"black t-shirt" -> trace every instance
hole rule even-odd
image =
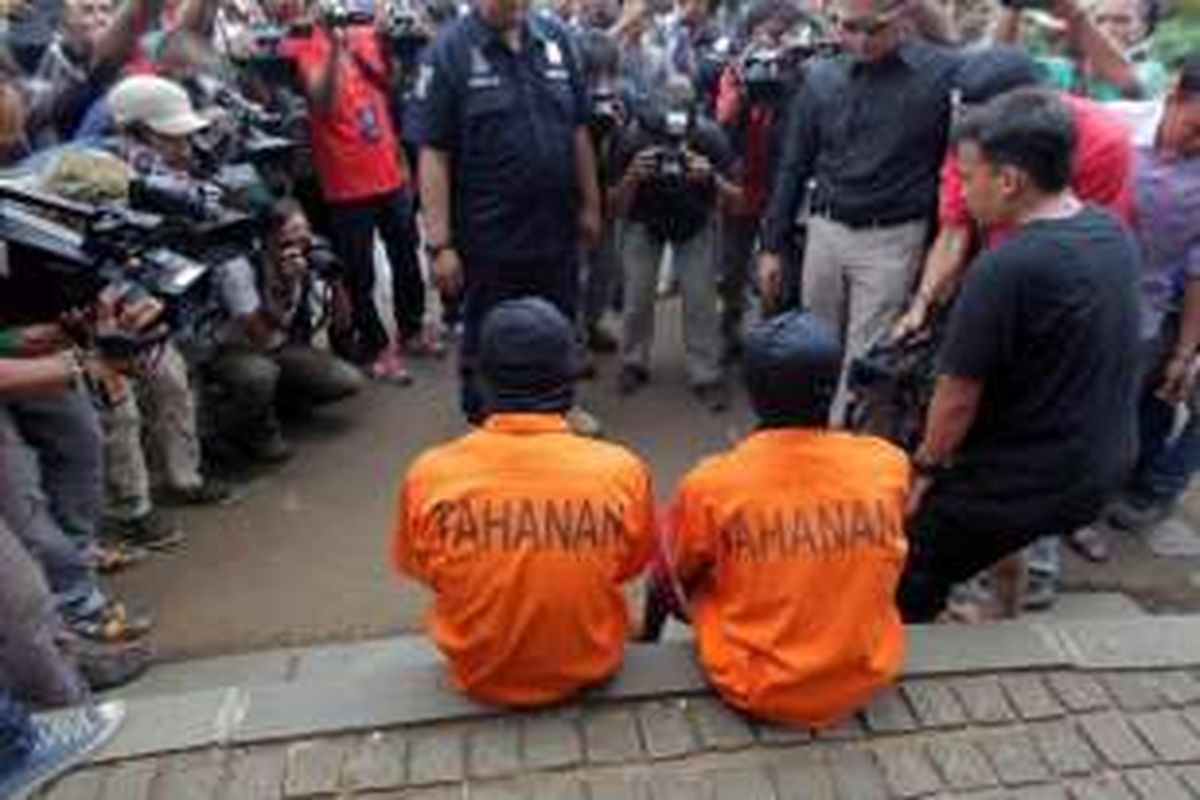
[[[653,234],[669,241],[682,242],[697,234],[709,220],[715,207],[716,187],[714,182],[699,186],[682,177],[661,179],[655,178],[644,183],[638,188],[628,215],[632,221],[645,224]],[[735,159],[724,131],[713,121],[705,117],[698,117],[687,136],[686,144],[689,149],[704,156],[711,162],[716,173],[729,178]],[[610,177],[613,184],[618,183],[633,160],[644,149],[659,146],[663,143],[643,127],[635,123],[622,132],[617,149],[616,167]]]
[[[1108,213],[1089,208],[1068,219],[1039,221],[1022,227],[1000,245],[979,255],[971,267],[953,314],[940,357],[940,373],[981,380],[984,384],[980,410],[957,457],[966,470],[983,469],[1009,487],[1044,493],[1050,486],[1065,496],[1115,486],[1129,467],[1133,456],[1138,332],[1137,276],[1140,270],[1137,250],[1126,230]]]

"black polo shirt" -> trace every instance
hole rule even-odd
[[[574,132],[589,123],[589,100],[567,31],[560,24],[540,16],[526,19],[521,51],[513,52],[475,11],[446,30],[434,45],[418,87],[424,113],[422,144],[451,155],[453,241],[468,262],[483,260],[499,263],[532,262],[562,259],[577,247],[576,214],[579,202],[574,156]]]
[[[906,42],[880,63],[860,63],[845,55],[813,62],[790,108],[776,183],[765,222],[764,236],[767,250],[779,251],[788,240],[796,214],[810,180],[814,181],[813,212],[826,214],[851,227],[896,224],[932,216],[936,207],[939,171],[945,153],[951,119],[951,95],[962,56],[919,40]]]

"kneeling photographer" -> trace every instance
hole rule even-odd
[[[256,267],[247,259],[233,259],[216,268],[215,277],[223,317],[216,356],[201,371],[227,393],[228,407],[224,422],[228,424],[226,432],[254,452],[260,459],[277,461],[287,458],[291,452],[283,436],[276,409],[284,406],[295,411],[339,400],[359,392],[365,378],[357,368],[329,352],[315,348],[311,341],[319,322],[313,308],[322,304],[315,273],[333,269],[334,256],[314,241],[309,222],[301,206],[293,199],[278,200],[268,214],[265,244]]]
[[[715,248],[716,213],[719,205],[739,202],[742,189],[731,179],[732,156],[725,135],[715,122],[700,115],[694,88],[686,76],[670,76],[657,96],[621,134],[616,184],[610,191],[611,206],[628,221],[622,233],[621,250],[625,282],[619,389],[623,395],[637,391],[649,378],[649,360],[653,342],[656,289],[659,268],[665,248],[671,246],[683,300],[683,335],[689,383],[700,402],[714,412],[726,409],[730,394],[721,363]]]

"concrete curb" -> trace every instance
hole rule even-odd
[[[400,664],[386,664],[370,673],[321,671],[307,680],[270,686],[247,686],[127,700],[129,719],[117,737],[92,759],[94,764],[219,745],[239,745],[497,715],[506,712],[469,701],[447,685],[445,673],[437,659],[426,654],[409,655]],[[1117,620],[1000,623],[974,626],[917,626],[909,629],[909,647],[904,679],[1003,671],[1065,669],[1163,669],[1200,665],[1200,615]],[[611,682],[584,695],[575,703],[585,705],[676,695],[701,695],[709,691],[688,641],[629,646],[622,670]]]

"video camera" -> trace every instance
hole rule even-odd
[[[648,105],[641,110],[640,121],[642,127],[650,134],[652,141],[651,149],[655,160],[655,172],[654,179],[663,182],[681,182],[687,177],[687,161],[686,148],[688,137],[693,127],[694,114],[692,110],[677,108],[662,109]]]
[[[828,37],[816,21],[805,17],[801,23],[778,44],[751,43],[742,56],[739,77],[751,104],[774,104],[786,98],[792,88],[798,86],[804,64],[810,59],[835,55],[841,52],[841,46],[834,40]]]

